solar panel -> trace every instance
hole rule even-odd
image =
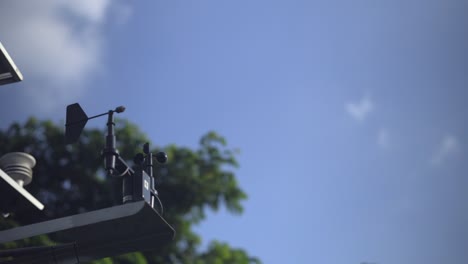
[[[4,47],[0,41],[0,85],[3,85],[11,83],[18,82],[23,80],[23,77],[21,73],[13,61]]]
[[[10,263],[76,263],[85,262],[110,256],[115,256],[136,251],[148,251],[155,250],[171,241],[175,234],[174,230],[146,201],[138,201],[108,208],[25,226],[15,228],[0,232],[0,244],[48,233],[61,243],[51,247],[37,247],[0,251],[0,257],[11,257]],[[47,262],[53,258],[54,262]]]
[[[40,210],[44,209],[44,205],[34,197],[25,189],[17,183],[8,175],[4,171],[0,169],[0,192],[1,196],[0,203],[0,212],[5,213],[13,212],[15,208],[19,205],[25,205],[30,206],[30,209],[33,209],[33,206]]]

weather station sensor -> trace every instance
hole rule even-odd
[[[23,77],[21,73],[10,56],[0,41],[0,85],[3,85],[11,83],[18,82],[23,80]]]
[[[65,264],[86,263],[90,261],[106,257],[119,255],[130,252],[154,250],[170,242],[175,234],[175,230],[162,218],[163,208],[155,187],[155,181],[153,175],[153,158],[160,163],[167,162],[167,156],[163,151],[154,155],[150,152],[148,142],[143,147],[143,153],[139,153],[134,157],[135,169],[127,165],[120,155],[116,147],[116,137],[114,133],[115,124],[113,115],[124,112],[125,108],[121,106],[100,115],[88,117],[79,104],[77,103],[67,106],[65,133],[65,144],[71,144],[77,141],[84,127],[89,119],[107,115],[107,129],[106,142],[102,152],[106,172],[108,176],[122,179],[122,204],[107,208],[10,229],[0,232],[0,243],[4,243],[46,234],[53,235],[54,239],[59,244],[52,246],[47,246],[12,249],[0,251],[0,258],[8,258],[7,263],[55,263]],[[24,158],[25,166],[15,169],[24,173],[29,172],[26,165],[32,165],[28,158]],[[17,177],[17,184],[28,181],[29,177]],[[6,171],[11,172],[11,167],[7,166]]]
[[[21,152],[11,152],[13,153],[8,153],[0,157],[0,194],[2,194],[2,199],[0,199],[0,210],[5,218],[9,215],[9,213],[14,211],[19,204],[24,204],[33,206],[40,210],[44,209],[44,205],[28,192],[28,191],[22,187],[32,182],[32,169],[36,163],[34,157],[29,154]]]

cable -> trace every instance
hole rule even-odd
[[[161,215],[162,217],[163,213],[163,206],[161,200],[160,200],[158,195],[155,195],[159,203],[161,210],[160,216]]]

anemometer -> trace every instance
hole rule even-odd
[[[124,106],[120,106],[105,113],[90,117],[88,117],[79,104],[75,103],[67,107],[65,131],[65,143],[70,144],[76,142],[88,120],[106,115],[108,116],[107,127],[106,144],[102,152],[105,170],[108,176],[117,177],[121,177],[123,189],[122,192],[122,203],[126,203],[140,200],[144,200],[154,208],[159,207],[157,210],[162,213],[163,208],[155,188],[155,181],[153,175],[153,158],[163,165],[167,160],[167,154],[163,152],[158,152],[154,157],[150,150],[149,143],[145,143],[143,147],[143,153],[138,153],[134,158],[134,162],[137,166],[136,170],[133,170],[120,155],[116,147],[116,138],[114,130],[115,125],[114,118],[114,113],[122,113],[126,110]]]

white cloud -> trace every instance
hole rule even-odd
[[[377,143],[381,148],[385,149],[389,148],[390,144],[390,138],[388,130],[384,128],[381,128],[378,133],[377,138]]]
[[[346,104],[345,107],[346,111],[350,116],[356,120],[361,122],[365,120],[369,114],[373,111],[374,107],[374,103],[373,102],[370,98],[369,96],[365,96],[358,102],[351,102]]]
[[[460,144],[457,138],[451,135],[446,135],[446,136],[442,138],[436,151],[431,160],[432,165],[440,165],[447,160],[447,159],[456,154],[460,151]]]
[[[95,23],[101,22],[103,21],[107,11],[110,4],[110,0],[60,0],[60,4],[74,14],[80,16],[86,20]]]
[[[85,92],[85,81],[103,69],[102,60],[105,41],[102,33],[105,20],[110,16],[111,5],[123,5],[119,3],[106,0],[58,0],[24,1],[2,1],[0,9],[0,39],[14,60],[24,77],[22,93],[27,102],[22,100],[22,104],[33,105],[34,108],[43,112],[53,111],[56,106],[73,101]]]

